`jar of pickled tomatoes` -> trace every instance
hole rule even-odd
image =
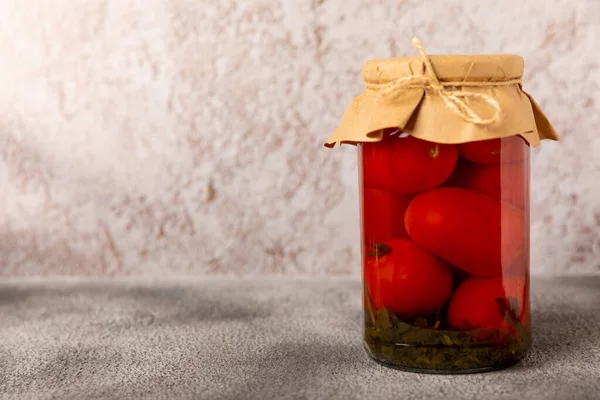
[[[389,366],[412,371],[442,373],[482,372],[510,366],[522,359],[530,346],[529,254],[530,240],[529,230],[530,148],[539,146],[541,139],[558,140],[558,136],[534,100],[522,90],[523,59],[516,55],[449,55],[427,56],[419,42],[412,39],[421,56],[368,61],[362,69],[367,89],[354,100],[326,146],[345,143],[356,145],[358,150],[364,313],[364,343],[367,353],[375,360]]]

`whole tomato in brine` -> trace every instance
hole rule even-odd
[[[473,275],[480,276],[500,276],[504,268],[511,266],[516,258],[526,249],[527,222],[523,211],[511,205],[470,190],[453,187],[444,187],[416,195],[411,202],[405,214],[406,229],[411,239],[420,245],[459,268]]]
[[[524,139],[519,136],[512,136],[510,137],[485,140],[473,142],[465,143],[458,145],[458,149],[461,156],[473,162],[481,164],[488,164],[505,163],[523,160],[526,156],[528,150],[528,146]]]
[[[507,274],[512,275],[524,276],[528,275],[530,268],[530,250],[529,229],[527,229],[526,237],[524,245],[521,252],[515,256],[511,265],[503,271]]]
[[[506,276],[502,278],[483,278],[473,277],[466,280],[457,287],[450,301],[448,311],[448,321],[454,327],[460,329],[482,328],[491,330],[496,329],[510,329],[517,322],[525,325],[529,325],[529,306],[528,289],[529,283],[526,276]]]
[[[461,158],[458,162],[456,167],[450,178],[445,182],[444,186],[457,186],[461,187],[485,194],[493,198],[504,201],[520,208],[524,208],[528,200],[528,192],[527,194],[529,173],[528,164],[521,162],[494,164],[487,165],[474,163]]]
[[[450,176],[456,164],[458,153],[456,145],[450,144],[438,144],[415,138],[411,136],[403,137],[388,134],[381,142],[371,143],[363,143],[362,148],[362,167],[365,186],[377,188],[403,194],[412,194],[431,189],[440,185]]]
[[[374,309],[386,307],[399,314],[410,316],[424,316],[429,315],[444,305],[452,293],[453,276],[451,267],[446,263],[408,239],[395,239],[379,245],[375,249],[371,249],[365,260],[365,277],[367,289]]]
[[[376,243],[381,243],[394,238],[408,237],[404,223],[404,215],[412,197],[408,195],[400,195],[392,192],[365,187],[363,190],[363,233],[365,242],[368,248]]]

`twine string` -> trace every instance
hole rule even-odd
[[[365,84],[367,89],[376,90],[385,95],[418,88],[427,90],[440,96],[446,105],[450,109],[464,120],[477,125],[489,125],[499,121],[501,114],[501,107],[498,101],[491,95],[461,89],[467,87],[487,87],[508,86],[521,83],[521,79],[514,79],[490,82],[469,82],[465,81],[447,82],[440,82],[431,62],[419,40],[415,36],[412,40],[413,46],[418,49],[425,66],[425,74],[400,78],[391,82],[382,84],[374,83]],[[484,118],[478,114],[468,105],[467,101],[472,99],[480,101],[487,105],[492,112],[491,118]]]

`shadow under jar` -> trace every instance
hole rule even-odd
[[[529,273],[529,176],[530,168],[529,145],[519,136],[458,144],[440,144],[393,132],[387,131],[380,142],[359,144],[359,158],[365,323],[364,338],[365,347],[372,358],[389,366],[423,372],[452,373],[479,372],[509,366],[521,360],[530,346]]]

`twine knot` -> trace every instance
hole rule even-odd
[[[418,49],[425,65],[425,74],[400,78],[394,81],[384,84],[368,83],[365,88],[379,91],[385,95],[403,90],[422,88],[440,96],[448,107],[465,121],[478,125],[489,125],[495,123],[500,119],[501,111],[501,107],[498,101],[493,97],[486,94],[462,90],[462,87],[468,86],[475,87],[483,87],[506,86],[521,83],[521,79],[512,79],[503,81],[487,82],[469,82],[465,81],[451,82],[440,82],[434,71],[432,64],[419,40],[415,36],[411,42],[414,47]],[[474,99],[482,101],[492,112],[492,116],[488,118],[483,118],[472,109],[467,103],[467,99]]]

